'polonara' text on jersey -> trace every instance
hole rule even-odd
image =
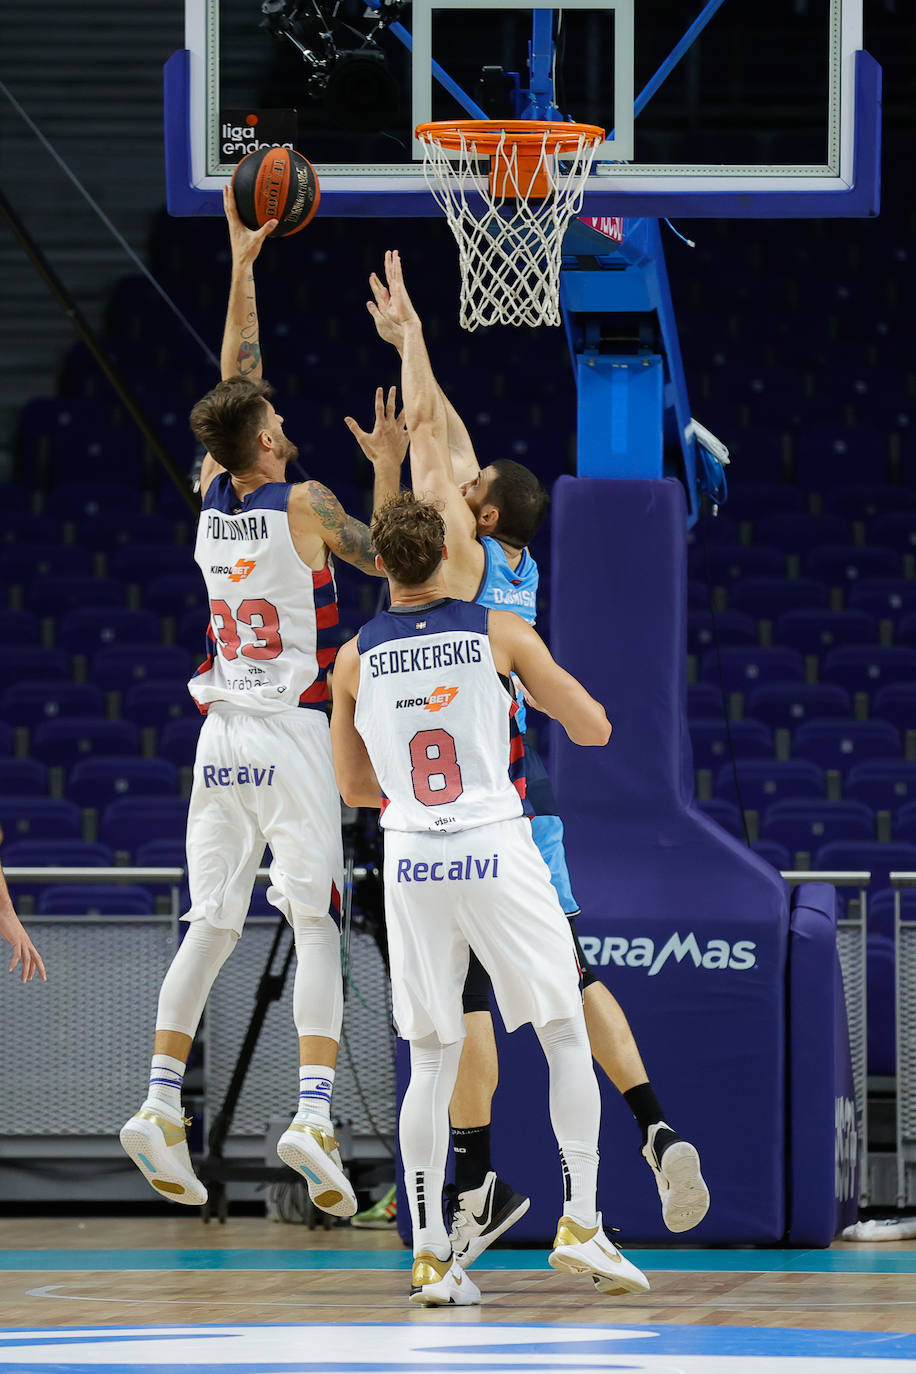
[[[188,687],[203,714],[216,701],[228,702],[256,714],[271,714],[299,707],[325,708],[329,698],[326,676],[337,652],[332,632],[339,619],[332,561],[317,573],[303,562],[294,546],[287,513],[291,486],[287,483],[266,483],[240,501],[226,472],[213,479],[204,498],[194,555],[204,577],[210,609],[206,657]]]

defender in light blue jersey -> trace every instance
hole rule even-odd
[[[550,498],[536,474],[510,459],[500,459],[481,468],[465,424],[439,387],[447,418],[449,462],[429,444],[411,446],[411,478],[415,494],[437,500],[446,519],[446,582],[450,596],[508,610],[504,597],[516,595],[519,604],[511,607],[532,624],[536,615],[537,567],[527,547],[545,519]],[[627,1019],[613,995],[591,970],[579,946],[587,1024],[593,1055],[629,1105],[644,1137],[641,1152],[652,1170],[661,1197],[663,1218],[670,1231],[681,1232],[696,1226],[708,1210],[709,1200],[695,1148],[669,1127],[651,1084]],[[489,1150],[490,1105],[498,1077],[498,1059],[489,1010],[489,986],[484,972],[472,962],[465,997],[467,1036],[450,1111],[456,1168],[453,1244],[467,1265],[510,1224],[479,1224],[475,1218],[488,1213],[491,1193],[503,1186],[491,1166]],[[526,743],[526,795],[535,813],[531,826],[572,926],[578,910],[569,882],[560,821],[547,772]],[[387,288],[374,273],[369,279],[373,299],[366,304],[381,338],[395,346],[403,358],[403,329],[391,315],[391,289],[397,290],[400,305],[406,298],[399,264],[386,254],[386,271],[394,269]],[[377,424],[371,436],[349,424],[371,462],[385,461],[404,444],[403,425],[393,420],[387,427]]]

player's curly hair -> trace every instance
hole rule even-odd
[[[373,547],[382,560],[387,574],[404,587],[417,586],[428,580],[442,560],[446,526],[436,502],[417,498],[411,491],[403,490],[388,499],[375,514],[370,525],[370,534]]]
[[[257,457],[256,440],[267,419],[264,403],[275,391],[265,379],[236,376],[222,381],[197,402],[190,413],[190,427],[198,441],[202,443],[218,464],[233,474],[241,473],[254,465]]]

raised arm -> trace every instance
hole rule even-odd
[[[338,787],[345,804],[354,807],[364,806],[379,809],[381,802],[381,790],[362,738],[356,729],[354,719],[359,677],[359,659],[356,637],[342,647],[337,656],[333,681],[333,706],[331,724],[331,736],[335,771]]]
[[[380,386],[375,392],[375,423],[371,432],[364,431],[352,416],[345,417],[345,422],[374,470],[373,513],[379,510],[386,500],[400,489],[400,473],[409,442],[403,411],[396,412],[396,387],[390,387],[386,398]]]
[[[224,380],[237,375],[259,378],[263,375],[254,276],[254,265],[265,239],[277,224],[277,220],[270,220],[257,231],[251,231],[241,221],[231,186],[225,185],[223,189],[223,201],[229,232],[232,261],[230,290],[221,351],[221,375]]]
[[[578,680],[557,664],[537,632],[513,612],[491,610],[489,614],[489,633],[497,670],[503,673],[515,672],[537,701],[538,707],[560,723],[573,743],[585,746],[603,746],[608,742],[612,728],[603,706],[591,696]]]
[[[375,565],[375,556],[372,550],[368,526],[346,512],[338,499],[328,487],[317,481],[311,480],[294,486],[290,493],[288,512],[291,535],[299,553],[309,564],[318,551],[317,540],[324,544],[333,554],[372,576],[381,576]]]
[[[223,185],[223,204],[228,226],[232,261],[230,288],[220,356],[221,379],[226,380],[238,375],[258,378],[262,376],[262,366],[254,278],[254,263],[266,238],[278,221],[270,220],[257,231],[251,231],[242,222],[237,210],[233,191],[230,185]],[[201,464],[199,487],[202,499],[213,479],[222,469],[208,453]]]
[[[439,383],[436,381],[445,408],[449,454],[453,480],[459,485],[475,478],[480,470],[473,444],[465,424]],[[390,294],[376,274],[372,273],[369,280],[370,287],[374,300],[367,302],[367,308],[374,321],[379,336],[397,349],[403,359],[403,327],[390,317]]]
[[[432,497],[441,503],[446,526],[446,541],[449,552],[449,580],[470,577],[476,587],[484,570],[485,556],[476,534],[476,522],[452,476],[448,448],[446,408],[442,394],[433,374],[426,347],[421,322],[406,292],[399,256],[396,252],[388,252],[385,261],[389,295],[388,315],[402,330],[402,393],[409,437],[412,484],[415,494]]]

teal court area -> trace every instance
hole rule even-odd
[[[481,1308],[413,1312],[398,1300],[410,1260],[403,1250],[159,1249],[3,1250],[0,1254],[3,1290],[18,1275],[37,1322],[49,1303],[87,1326],[9,1327],[0,1336],[0,1370],[5,1374],[99,1374],[132,1369],[148,1374],[393,1374],[403,1371],[481,1374],[591,1370],[662,1374],[916,1374],[916,1332],[832,1328],[830,1307],[839,1325],[859,1303],[863,1324],[912,1326],[916,1297],[916,1247],[896,1250],[634,1250],[663,1304],[665,1279],[682,1280],[679,1310],[688,1320],[647,1322],[621,1304],[607,1304],[604,1320],[591,1307],[585,1320],[504,1321],[501,1312],[533,1305],[512,1290],[526,1281],[551,1283],[541,1250],[494,1252],[479,1276],[485,1295]],[[120,1302],[126,1316],[161,1315],[165,1296],[153,1289],[154,1275],[213,1275],[212,1322],[181,1324],[181,1284],[171,1283],[173,1321],[96,1326],[93,1316]],[[277,1313],[301,1306],[293,1296],[307,1291],[316,1320],[305,1322],[236,1323],[226,1320],[234,1303],[220,1287],[234,1275],[250,1275],[251,1291],[269,1275],[291,1277],[262,1304]],[[722,1293],[754,1275],[785,1290],[785,1318],[804,1325],[727,1324]],[[821,1277],[847,1284],[848,1300],[807,1302],[792,1318],[790,1290]],[[746,1300],[735,1305],[734,1316],[741,1323],[750,1310]],[[762,1302],[750,1322],[767,1322]],[[577,1288],[574,1310],[579,1313],[586,1294]],[[718,1291],[712,1302],[707,1286],[711,1274]],[[326,1281],[337,1272],[341,1288]]]

